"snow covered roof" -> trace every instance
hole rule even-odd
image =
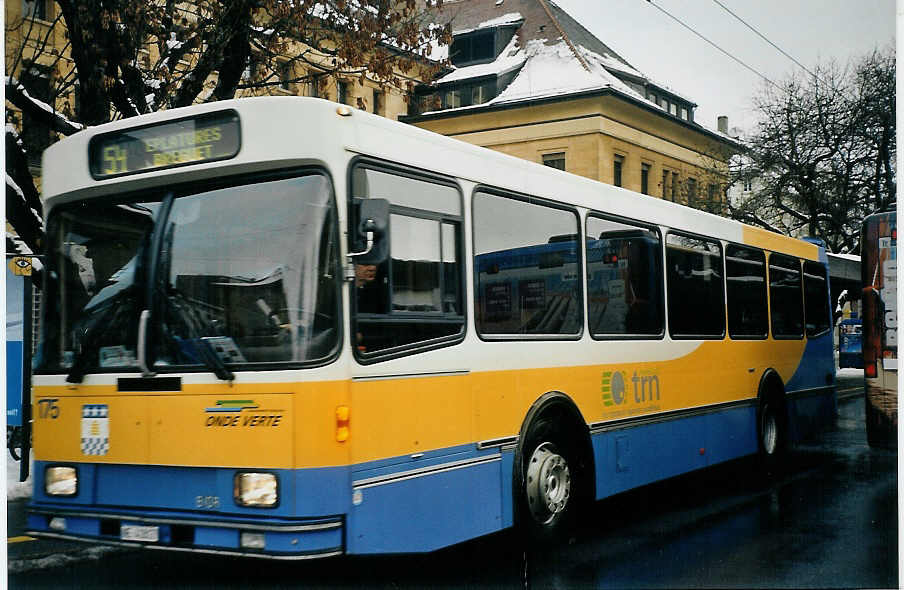
[[[502,26],[507,26],[520,24],[524,19],[520,12],[506,13],[504,15],[486,20],[473,27],[464,29],[456,29],[451,32],[453,36],[469,33],[479,29],[492,28]],[[454,25],[457,21],[452,20]]]
[[[687,103],[692,111],[696,103],[665,85],[652,80],[634,67],[550,0],[507,0],[503,3],[483,0],[463,0],[445,6],[438,16],[438,21],[450,23],[454,36],[467,34],[478,30],[508,26],[518,26],[516,35],[493,62],[455,68],[434,82],[442,85],[494,75],[498,77],[520,69],[511,84],[492,100],[484,105],[510,103],[605,89],[639,100],[668,113],[668,109],[648,100],[644,88],[650,86],[655,93],[665,92]]]
[[[525,51],[527,58],[524,66],[511,84],[491,102],[505,103],[609,88],[636,98],[644,98],[609,72],[604,65],[605,58],[582,47],[577,48],[589,68],[589,72],[575,57],[572,51],[563,40],[553,45],[548,45],[542,40],[530,40]]]

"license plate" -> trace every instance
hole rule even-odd
[[[120,526],[121,538],[123,540],[132,541],[155,542],[159,541],[159,527],[155,526],[129,525],[124,524]]]

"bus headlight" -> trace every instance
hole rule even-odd
[[[75,496],[78,489],[78,477],[75,467],[59,466],[47,467],[45,471],[44,485],[45,493],[50,496]]]
[[[234,499],[238,505],[249,507],[272,507],[278,504],[278,482],[275,474],[267,473],[244,472],[236,474],[234,481]]]

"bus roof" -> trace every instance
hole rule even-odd
[[[298,166],[333,164],[332,179],[339,193],[344,195],[346,163],[356,155],[369,156],[462,179],[467,182],[540,197],[575,206],[789,254],[816,260],[819,256],[817,246],[691,208],[564,172],[322,99],[299,97],[258,97],[204,104],[164,111],[89,128],[50,146],[44,153],[43,195],[48,209],[62,202],[242,173]],[[174,168],[144,172],[98,180],[93,177],[89,168],[89,148],[92,138],[103,134],[231,109],[238,114],[241,132],[240,147],[235,157]]]

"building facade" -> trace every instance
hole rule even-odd
[[[737,143],[725,134],[708,129],[694,121],[695,102],[642,74],[550,0],[461,0],[444,3],[438,21],[451,23],[453,38],[449,53],[451,70],[432,84],[419,88],[411,115],[402,119],[422,128],[627,189],[718,213],[725,211],[729,156],[738,150]]]

